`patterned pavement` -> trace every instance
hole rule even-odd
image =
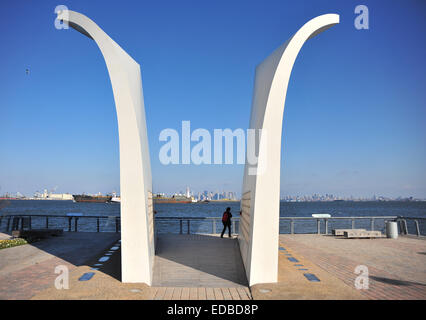
[[[368,276],[369,288],[357,290],[368,299],[381,300],[426,300],[426,240],[401,237],[397,240],[389,239],[345,239],[329,236],[307,235],[280,235],[281,244],[338,278],[349,286],[354,287],[355,280],[360,274],[355,274],[355,268],[361,264],[368,268]]]
[[[16,300],[29,299],[40,292],[54,285],[55,280],[59,274],[55,273],[56,267],[62,265],[67,266],[70,272],[82,265],[95,254],[103,251],[110,243],[115,241],[119,238],[119,234],[111,233],[72,233],[65,232],[63,236],[59,237],[55,237],[34,243],[0,250],[0,300]]]
[[[280,270],[278,283],[255,286],[249,289],[243,277],[235,240],[206,236],[189,235],[178,240],[165,237],[162,250],[160,244],[156,263],[154,284],[151,288],[143,284],[124,284],[120,282],[120,263],[119,234],[108,234],[72,233],[38,243],[0,250],[0,299],[107,299],[204,300],[291,299],[329,299],[426,300],[426,240],[404,237],[397,239],[343,239],[338,237],[318,235],[280,235]],[[53,286],[58,275],[54,271],[58,265],[68,266],[70,273],[70,289],[60,291]],[[360,265],[366,266],[368,270],[368,289],[355,289],[355,280],[360,275],[355,273],[355,268]],[[91,271],[95,274],[90,281],[79,281],[80,276]],[[303,275],[308,272],[314,274],[322,281],[311,282]],[[184,274],[167,273],[177,265]],[[110,259],[99,267],[99,259],[106,256]]]

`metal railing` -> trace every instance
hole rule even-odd
[[[5,215],[0,217],[0,230],[5,230],[6,232],[21,229],[26,229],[30,230],[34,228],[43,228],[47,229],[52,228],[60,228],[69,232],[76,232],[80,231],[87,232],[93,231],[99,232],[106,231],[119,233],[120,229],[120,217],[114,216],[78,216],[56,215]],[[86,223],[82,223],[83,220]]]
[[[373,231],[379,229],[384,230],[385,228],[386,221],[396,221],[397,216],[366,216],[362,217],[351,216],[347,217],[335,217],[325,218],[303,217],[280,217],[280,221],[288,221],[289,223],[290,234],[295,234],[295,226],[296,222],[300,223],[305,222],[305,232],[297,232],[300,233],[306,233],[329,234],[329,230],[331,230],[330,226],[333,221],[335,225],[335,229],[344,228],[350,229],[361,228],[369,229]],[[316,226],[308,228],[312,231],[310,232],[306,232],[308,221],[314,222]],[[378,225],[378,222],[384,222],[382,223]],[[344,222],[349,222],[349,224]]]
[[[352,216],[350,217],[335,217],[325,218],[303,217],[280,217],[280,233],[297,234],[329,234],[332,229],[344,228],[348,229],[361,228],[372,230],[376,230],[385,231],[385,226],[387,221],[397,221],[399,228],[399,233],[403,235],[414,235],[421,236],[426,235],[426,218],[418,217],[376,216],[366,216],[360,217]],[[10,231],[20,229],[45,228],[61,228],[66,231],[73,232],[120,232],[120,217],[116,216],[78,216],[56,215],[5,215],[0,217],[0,230]],[[221,217],[155,217],[155,233],[170,233],[189,234],[193,233],[206,234],[216,234],[221,232],[222,227]],[[239,218],[232,218],[231,230],[233,234],[239,234]]]
[[[417,237],[423,236],[421,231],[426,227],[426,218],[422,217],[399,217],[395,220],[398,222],[399,226],[399,232],[404,235],[414,235],[419,236]],[[419,221],[422,222],[422,227],[424,228],[420,228],[420,224]],[[411,229],[413,232],[415,229],[415,233],[410,233]],[[412,224],[407,223],[407,219]]]
[[[155,220],[156,224],[156,228],[161,230],[161,225],[169,222],[165,229],[169,231],[177,230],[177,228],[170,228],[170,224],[176,226],[175,222],[178,222],[178,232],[175,233],[184,234],[191,234],[191,221],[193,227],[197,228],[198,233],[207,233],[216,234],[220,232],[222,228],[222,217],[156,217]],[[239,219],[234,217],[231,221],[231,227],[232,233],[237,234],[235,227],[239,229]],[[211,228],[206,226],[211,223]]]
[[[287,233],[291,234],[300,233],[306,233],[329,234],[332,224],[336,228],[363,228],[373,230],[385,230],[386,221],[396,221],[398,216],[377,216],[351,217],[337,217],[325,218],[303,217],[280,217],[280,233]],[[173,233],[183,234],[184,233],[191,234],[191,224],[198,223],[197,233],[210,233],[215,234],[221,231],[217,229],[218,224],[222,228],[221,218],[217,217],[156,217],[156,227],[159,227],[163,221],[168,223],[175,228]],[[233,218],[231,230],[233,234],[238,234],[239,230],[239,218]],[[205,226],[201,228],[199,225],[202,222],[211,224],[210,228]],[[295,232],[298,226],[302,228],[302,232]],[[170,232],[172,228],[165,228]],[[177,229],[176,225],[180,226]]]

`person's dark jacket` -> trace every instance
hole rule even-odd
[[[225,211],[222,218],[222,222],[230,223],[231,221],[232,215],[230,211]],[[224,220],[225,216],[226,213],[227,215],[227,220]]]

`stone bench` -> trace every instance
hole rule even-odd
[[[351,231],[367,231],[364,229],[333,229],[332,232],[333,235],[338,236],[344,236],[344,232]]]
[[[42,239],[52,236],[59,236],[63,234],[63,229],[32,229],[30,230],[16,230],[12,231],[12,236],[16,238],[23,238],[27,240],[31,240]]]
[[[354,230],[349,230],[344,232],[344,237],[347,238],[381,238],[386,237],[379,231],[371,231],[352,229]]]

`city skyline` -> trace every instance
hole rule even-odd
[[[309,19],[320,14],[331,12],[340,13],[341,23],[317,39],[313,39],[303,48],[292,72],[284,116],[281,161],[281,195],[334,194],[340,197],[371,197],[375,194],[393,198],[400,197],[426,198],[426,93],[422,88],[426,80],[421,64],[426,53],[426,46],[410,30],[426,30],[426,24],[415,0],[386,6],[366,1],[370,14],[370,29],[358,31],[354,26],[356,2],[336,1],[324,3],[305,1],[295,3],[276,1],[254,1],[202,3],[191,1],[183,3],[167,2],[166,6],[154,3],[132,3],[132,9],[117,3],[68,1],[66,5],[91,17],[141,64],[154,190],[171,194],[190,185],[195,190],[231,190],[240,195],[244,168],[242,164],[220,165],[163,165],[158,158],[163,143],[159,140],[160,131],[169,128],[179,131],[182,121],[191,121],[192,128],[203,128],[212,133],[214,129],[246,129],[249,121],[255,68],[267,55]],[[118,132],[113,97],[105,64],[97,50],[87,50],[95,45],[74,31],[54,29],[56,2],[48,0],[34,6],[23,0],[1,3],[0,22],[4,29],[14,29],[13,34],[4,31],[0,39],[9,50],[0,51],[0,92],[2,96],[0,134],[2,141],[0,164],[0,194],[18,192],[29,195],[44,188],[73,193],[119,192]]]
[[[294,202],[336,201],[336,200],[355,201],[426,201],[426,198],[422,198],[410,196],[399,196],[391,197],[378,194],[374,194],[369,196],[344,196],[328,193],[323,194],[317,193],[305,194],[295,195],[281,194],[280,199],[281,201]],[[163,196],[184,195],[188,197],[193,197],[197,200],[220,200],[224,199],[235,200],[240,200],[242,194],[228,190],[216,191],[209,190],[197,191],[187,187],[185,191],[181,190],[169,193],[159,191],[154,193],[154,194]],[[56,193],[56,188],[52,189],[42,189],[42,191],[36,191],[31,195],[23,194],[18,191],[16,193],[10,192],[0,192],[0,198],[4,197],[29,198],[49,198],[59,200],[71,200],[63,195],[81,194],[96,195],[101,195],[103,192],[89,193],[82,192],[72,193],[66,192],[60,193]],[[108,192],[105,194],[115,194],[120,195],[114,190],[112,192]]]

